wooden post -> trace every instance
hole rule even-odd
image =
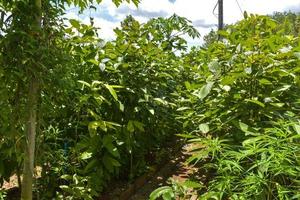
[[[223,0],[218,0],[218,30],[222,30],[224,28],[224,24],[223,19],[224,19],[223,14]]]

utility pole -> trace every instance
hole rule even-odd
[[[223,17],[223,0],[218,0],[218,30],[222,30],[224,28]]]

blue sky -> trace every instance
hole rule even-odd
[[[89,16],[94,17],[95,25],[100,28],[101,28],[99,32],[101,38],[109,40],[114,38],[114,34],[113,29],[119,26],[121,21],[128,15],[132,15],[141,22],[145,22],[151,18],[156,17],[167,17],[175,13],[191,20],[202,36],[202,37],[212,29],[216,29],[217,21],[217,17],[213,14],[213,10],[218,0],[141,0],[141,3],[138,8],[131,4],[124,3],[117,8],[112,4],[111,0],[103,0],[99,7],[98,5],[96,10],[89,10],[80,15],[78,14],[76,9],[70,9],[67,13],[67,17],[72,18],[79,19],[86,23],[89,23]],[[270,14],[276,11],[286,11],[290,10],[298,12],[300,11],[300,0],[224,0],[224,19],[225,23],[230,24],[242,19],[242,11],[246,11],[249,13],[266,14]],[[190,45],[202,43],[202,38],[196,40],[186,37]]]

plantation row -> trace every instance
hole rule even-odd
[[[207,48],[198,50],[194,49],[182,59],[191,66],[190,77],[194,77],[191,82],[185,82],[186,89],[180,92],[180,115],[184,121],[186,134],[180,136],[187,138],[192,147],[191,151],[192,155],[186,162],[196,166],[209,177],[206,181],[196,179],[190,182],[161,187],[152,193],[151,199],[156,199],[159,195],[164,195],[164,199],[174,199],[179,196],[183,199],[190,199],[188,188],[191,187],[198,191],[199,199],[229,199],[246,200],[250,199],[265,200],[278,199],[283,200],[300,198],[300,127],[299,115],[300,101],[299,95],[300,85],[299,73],[300,67],[300,41],[298,35],[300,30],[299,17],[297,26],[292,26],[296,21],[289,21],[287,17],[277,21],[264,16],[245,15],[245,19],[235,25],[230,26],[220,33],[224,42],[212,41]],[[273,18],[283,17],[278,12]],[[288,16],[296,16],[291,14],[284,14]]]
[[[3,14],[0,23],[0,181],[1,185],[13,175],[17,175],[22,199],[27,200],[34,198],[41,199],[96,199],[117,180],[129,182],[148,171],[150,166],[165,159],[165,148],[184,137],[193,148],[189,163],[205,171],[209,180],[205,181],[195,179],[185,184],[160,187],[151,194],[150,199],[155,199],[161,196],[165,199],[189,199],[189,192],[191,188],[197,191],[200,199],[300,199],[300,125],[299,121],[300,85],[300,42],[299,38],[300,24],[298,15],[277,13],[274,17],[246,15],[244,20],[219,32],[222,39],[218,41],[215,31],[207,36],[205,47],[187,49],[187,43],[182,36],[199,37],[199,34],[187,19],[174,15],[168,18],[156,18],[142,24],[129,15],[121,24],[121,28],[115,28],[116,39],[108,42],[100,40],[91,18],[91,25],[83,24],[79,21],[70,18],[68,27],[63,16],[67,5],[74,4],[84,10],[90,6],[89,1],[61,1],[57,2],[37,0],[33,3],[26,1],[0,3],[0,10]],[[10,198],[7,190],[0,189],[0,199]],[[35,167],[40,169],[38,177],[32,180]],[[123,1],[115,0],[114,4],[118,5]]]

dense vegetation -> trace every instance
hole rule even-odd
[[[197,166],[210,176],[207,181],[193,180],[194,184],[165,186],[154,191],[151,196],[152,200],[163,194],[165,200],[178,196],[189,199],[188,188],[193,187],[198,190],[200,199],[299,199],[300,195],[300,148],[299,97],[300,41],[298,35],[293,36],[291,29],[285,29],[290,21],[281,24],[269,17],[246,15],[244,20],[227,28],[219,33],[223,38],[222,42],[218,41],[211,41],[207,48],[198,50],[194,49],[183,58],[194,70],[190,73],[194,80],[186,83],[186,90],[180,92],[180,96],[184,97],[181,102],[181,110],[185,126],[189,128],[186,135],[180,135],[187,138],[192,147],[192,156],[187,160],[191,164]]]
[[[106,42],[99,37],[91,17],[90,26],[77,20],[62,18],[67,5],[79,6],[81,10],[94,8],[89,0],[59,1],[24,0],[16,2],[0,2],[0,114],[0,185],[16,173],[22,193],[21,198],[27,200],[33,196],[38,199],[95,199],[115,180],[123,179],[129,182],[149,169],[149,165],[164,159],[162,153],[167,144],[176,142],[177,138],[186,138],[193,150],[188,162],[202,170],[209,176],[206,182],[197,179],[182,185],[165,186],[154,191],[150,198],[154,199],[162,195],[164,199],[189,198],[188,188],[194,188],[202,199],[300,199],[300,128],[299,117],[300,61],[299,19],[298,15],[277,13],[274,17],[246,15],[244,20],[221,31],[222,40],[218,41],[215,32],[208,37],[205,47],[187,50],[187,43],[182,36],[199,37],[198,33],[187,19],[174,15],[168,18],[156,18],[142,24],[129,15],[115,31],[116,39]],[[0,189],[0,199],[5,199],[6,191]],[[122,0],[112,0],[117,6]],[[136,5],[140,2],[133,0]]]

